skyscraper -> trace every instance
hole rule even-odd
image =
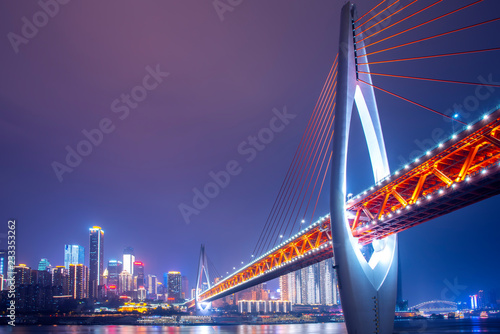
[[[330,258],[319,263],[320,267],[320,278],[321,300],[321,304],[326,305],[338,304],[337,293],[337,284],[336,279],[335,272],[333,268],[333,260],[334,259]]]
[[[184,299],[189,298],[189,293],[190,295],[189,288],[189,282],[187,277],[186,276],[182,276],[182,290],[181,297]],[[218,280],[218,276],[216,279],[216,284]]]
[[[133,275],[133,269],[134,271],[133,265],[135,261],[134,251],[132,247],[126,247],[123,252],[123,270]]]
[[[69,281],[69,270],[67,269],[63,266],[56,266],[52,271],[52,278],[53,294],[57,296],[66,295],[70,294],[69,293],[69,285],[68,287]]]
[[[108,263],[108,269],[107,267],[108,273],[108,283],[107,281],[108,286],[112,286],[114,285],[116,290],[119,286],[119,275],[123,270],[123,266],[121,261],[113,260],[109,260]]]
[[[69,285],[68,283],[69,294],[75,299],[83,299],[88,297],[89,283],[89,269],[87,266],[80,264],[75,265],[70,263],[69,276]]]
[[[7,257],[7,250],[0,250],[0,275],[2,275],[2,285],[5,286],[7,275],[8,260]]]
[[[23,284],[31,284],[31,268],[26,266],[25,264],[20,264],[16,266],[14,266],[14,275],[15,283],[16,287]]]
[[[124,270],[119,274],[119,286],[118,284],[120,294],[123,293],[128,292],[133,290],[133,280],[132,276],[128,271]]]
[[[41,271],[47,271],[51,269],[51,265],[47,259],[46,258],[42,258],[39,263],[38,266],[38,270]]]
[[[89,238],[90,243],[89,276],[89,293],[92,298],[96,298],[97,296],[98,287],[102,284],[104,267],[103,264],[104,249],[103,246],[103,237],[104,233],[102,229],[98,226],[94,226],[89,229],[90,233]]]
[[[154,275],[148,275],[148,285],[147,283],[148,288],[148,292],[150,296],[154,296],[157,295],[157,277]]]
[[[286,292],[283,291],[288,288],[288,300],[295,304],[314,304],[331,305],[339,303],[338,292],[338,286],[333,264],[333,259],[328,259],[288,274],[286,278],[280,276],[280,287],[282,291],[282,300],[286,300]]]
[[[84,247],[77,245],[65,245],[64,258],[64,264],[67,270],[68,269],[69,269],[70,264],[84,264],[84,253],[85,255]]]
[[[169,271],[167,277],[167,283],[168,301],[172,303],[176,303],[180,301],[181,299],[181,287],[182,289],[181,282],[181,273],[176,271]]]
[[[296,303],[296,295],[295,282],[296,274],[293,272],[288,274],[287,273],[288,279],[287,278],[288,284],[288,299],[286,299],[294,304]]]
[[[280,276],[279,280],[280,292],[280,299],[283,301],[290,300],[289,297],[289,274],[284,275]]]
[[[145,287],[144,267],[144,266],[143,262],[139,261],[134,261],[134,268],[133,266],[134,277],[136,277],[136,287],[138,290],[141,286],[144,287]]]
[[[303,269],[294,272],[294,284],[295,282],[294,288],[295,294],[294,292],[295,297],[293,302],[296,304],[301,304],[303,303],[302,292],[302,273]]]
[[[307,296],[307,304],[320,304],[320,291],[321,293],[320,284],[320,271],[319,263],[314,264],[307,267],[307,280],[306,284]]]

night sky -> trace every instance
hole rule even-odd
[[[244,1],[219,16],[211,1],[75,1],[59,6],[58,12],[21,43],[11,43],[12,33],[22,37],[23,17],[31,23],[41,8],[37,1],[0,1],[0,188],[0,212],[4,226],[9,218],[17,219],[17,261],[35,267],[42,256],[48,258],[52,265],[62,265],[64,244],[83,244],[88,262],[88,228],[96,224],[105,230],[105,261],[121,258],[124,247],[133,246],[138,260],[144,261],[146,273],[160,275],[167,270],[179,270],[194,282],[200,246],[204,242],[210,258],[221,274],[249,259],[338,49],[339,13],[344,1]],[[498,240],[499,229],[499,196],[399,233],[404,298],[412,305],[434,299],[462,300],[481,289],[499,289]],[[435,142],[433,132],[451,134],[453,125],[443,118],[381,92],[376,92],[391,170],[397,170]],[[373,83],[446,113],[459,112],[462,120],[469,123],[500,102],[500,89],[493,89],[485,100],[475,98],[476,87],[375,77]],[[500,82],[499,52],[486,53],[372,66],[376,72],[478,82],[480,77]],[[498,47],[499,21],[481,27],[371,56],[370,61]],[[498,17],[500,2],[487,0],[469,9],[371,47],[373,51]],[[187,224],[178,209],[181,202],[192,206],[193,188],[202,188],[210,179],[209,173],[220,171],[232,160],[240,162],[241,172]],[[354,116],[351,130],[348,191],[355,194],[372,185],[372,174],[359,120]],[[274,109],[284,109],[297,116],[250,163],[237,151],[238,145],[270,123]],[[87,156],[59,180],[53,168],[54,162],[65,163],[68,146],[75,150],[87,131],[101,127],[109,130]],[[379,35],[385,37],[474,1],[444,1]],[[144,100],[130,107],[120,100],[123,94],[129,94],[151,70],[162,73],[146,83],[150,87]],[[422,0],[393,17],[393,23],[435,1]],[[328,191],[324,191],[316,212],[318,216],[328,213]],[[375,5],[378,1],[357,1],[360,15]],[[449,292],[455,281],[459,286],[456,293]],[[461,112],[458,105],[467,103]]]

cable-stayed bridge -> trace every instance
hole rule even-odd
[[[368,56],[477,28],[500,20],[496,18],[472,24],[383,49],[367,52],[368,48],[427,24],[455,14],[484,1],[478,0],[454,9],[450,8],[429,20],[375,41],[378,34],[439,5],[445,0],[435,1],[402,17],[418,0],[413,1],[404,6],[397,6],[398,0],[384,6],[385,0],[358,19],[354,4],[348,2],[342,9],[340,27],[339,52],[335,58],[317,102],[252,255],[252,261],[216,282],[211,282],[206,254],[202,248],[198,270],[196,299],[189,302],[190,306],[206,303],[327,259],[333,257],[339,280],[339,288],[348,331],[352,333],[392,333],[396,287],[397,259],[397,233],[500,193],[500,109],[496,107],[483,113],[477,121],[465,123],[458,114],[449,115],[374,84],[371,76],[382,76],[391,78],[499,88],[497,83],[482,83],[372,72],[370,65],[415,61],[499,51],[498,47],[384,60],[369,63]],[[375,95],[375,90],[451,120],[457,129],[453,134],[398,171],[390,173]],[[367,144],[374,178],[374,185],[355,196],[346,193],[347,153],[352,110],[355,103],[359,114]],[[305,227],[306,222],[312,222],[321,193],[329,187],[331,213]],[[324,185],[329,173],[331,178],[330,187]],[[361,253],[362,248],[370,249],[368,256]],[[400,19],[394,22],[386,20],[399,15]],[[207,288],[202,285],[204,277],[208,283]],[[298,224],[300,231],[293,233]]]

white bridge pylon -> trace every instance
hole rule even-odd
[[[360,117],[369,152],[375,184],[390,173],[386,151],[373,88],[357,80],[358,78],[371,84],[371,75],[358,72],[370,73],[369,65],[357,65],[356,53],[361,63],[367,63],[364,49],[358,50],[365,45],[362,41],[355,44],[354,20],[356,7],[350,1],[342,7],[339,46],[337,96],[334,125],[330,207],[334,257],[339,281],[339,289],[347,330],[351,334],[392,333],[393,329],[397,287],[397,234],[373,242],[374,253],[367,262],[359,247],[357,239],[353,235],[345,213],[348,140],[352,111],[355,102]]]
[[[199,299],[200,294],[203,292],[203,277],[206,280],[208,289],[211,288],[211,283],[208,268],[208,261],[205,250],[205,247],[202,243],[200,250],[200,255],[198,268],[196,281],[195,292],[195,300],[196,310],[202,313],[208,311],[211,307],[211,302],[200,302]]]

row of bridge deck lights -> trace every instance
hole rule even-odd
[[[288,239],[258,258],[248,264],[244,267],[236,271],[229,275],[229,272],[226,273],[228,276],[218,283],[217,284],[221,284],[226,281],[230,277],[231,277],[240,272],[259,261],[282,247],[290,242],[297,237],[302,235],[311,229],[317,226],[329,218],[329,215],[326,215],[313,224],[310,225],[304,229],[300,231],[293,236]],[[318,250],[320,250],[327,246],[324,244],[317,248],[311,250],[291,260],[291,261],[295,261],[295,260]],[[272,271],[283,266],[284,265],[280,265],[270,270]],[[251,279],[256,278],[264,273],[261,273],[251,278]],[[305,220],[302,220],[301,223],[305,223]],[[280,239],[284,236],[280,235]],[[328,244],[332,244],[331,240]],[[253,258],[254,256],[252,253],[251,257]],[[240,264],[244,264],[243,260]],[[237,269],[233,266],[233,270]],[[286,264],[290,261],[285,261]]]
[[[384,221],[386,217],[390,219],[397,215],[401,214],[404,210],[398,209],[395,214],[391,213],[381,216],[380,219],[372,220],[371,223],[366,223],[357,227],[356,231],[362,232],[363,230],[367,230],[371,225],[375,225]],[[374,192],[375,189],[380,187],[382,183],[386,181],[390,181],[393,175],[389,175],[377,183],[376,186],[372,186],[368,191],[368,189],[363,192],[355,197],[350,199],[348,202],[358,199],[362,196],[367,195],[369,191]],[[437,190],[432,193],[425,196],[428,201],[432,200],[434,195],[443,195],[448,188],[444,187]],[[433,150],[442,148],[444,144],[440,142],[437,146],[430,150],[425,153],[425,156],[429,156]],[[489,114],[484,114],[481,120],[486,120],[489,118]],[[459,186],[454,182],[450,187],[454,190]],[[488,167],[481,169],[481,174],[487,173]],[[457,134],[453,134],[449,140],[453,140],[457,138]],[[420,162],[420,158],[424,157],[424,155],[419,158],[416,158],[414,162],[416,164]],[[411,210],[412,206],[409,204],[404,207],[407,210]],[[472,129],[472,125],[467,125],[464,130],[468,130]],[[465,179],[466,182],[470,182],[471,176],[467,176]],[[420,199],[415,202],[416,206],[422,204]],[[400,169],[393,174],[396,176],[400,174]],[[404,168],[405,170],[409,169],[410,165],[405,165]],[[500,167],[500,161],[497,165],[497,167]],[[492,166],[488,168],[492,168],[495,166]]]
[[[390,219],[391,218],[396,217],[404,211],[401,209],[397,209],[395,214],[391,213],[381,216],[380,219],[371,221],[371,225],[376,225],[376,224],[384,221],[386,217]],[[443,187],[437,190],[432,193],[425,196],[425,200],[431,201],[436,193],[439,195],[443,195],[448,188]],[[481,172],[474,176],[478,176],[486,174],[488,170],[493,168],[496,166],[497,168],[500,167],[500,162],[495,165],[481,169]],[[356,228],[357,231],[361,231],[365,230],[370,227],[370,222]],[[456,182],[451,185],[451,187],[453,190],[459,187]],[[472,176],[467,176],[465,179],[466,183],[470,181]],[[407,210],[411,210],[412,206],[409,204],[404,207]],[[414,204],[418,205],[422,204],[420,199]]]
[[[290,242],[299,236],[302,235],[314,227],[325,221],[330,216],[328,215],[302,230],[266,253],[248,264],[244,267],[230,275],[228,271],[227,273],[229,276],[222,280],[219,284],[223,283],[225,281],[230,277],[252,265],[269,255]],[[351,202],[356,199],[358,199],[363,195],[367,195],[369,191],[374,191],[376,187],[380,187],[383,182],[390,181],[393,176],[398,176],[401,170],[398,170],[392,175],[386,177],[370,188],[366,190],[361,194],[349,200]],[[442,148],[444,144],[440,142],[436,147],[426,152],[425,155],[415,159],[414,164],[420,163],[420,159],[431,154],[433,150]],[[440,188],[440,189],[426,196],[425,198],[430,201],[436,192],[440,195],[444,194],[446,188]],[[303,256],[321,249],[327,245],[325,244],[318,248],[312,249],[304,254],[294,258],[290,261],[295,261]],[[371,225],[374,225],[385,220],[385,216],[383,214],[380,219],[371,221]],[[359,231],[365,230],[370,227],[370,223],[358,227],[356,230]],[[453,140],[457,138],[457,134],[455,132],[448,141]],[[490,114],[484,114],[481,120],[487,120]],[[468,130],[472,129],[472,125],[467,125],[464,130]],[[480,174],[484,174],[487,172],[487,168],[483,168]],[[412,206],[407,204],[404,209],[411,210]],[[396,214],[398,215],[402,213],[402,209],[397,209]],[[457,187],[456,183],[452,183],[451,188],[454,189]],[[283,266],[282,264],[270,270],[272,271]],[[392,218],[394,214],[390,213],[386,217]],[[404,165],[405,170],[409,169],[410,165]],[[264,274],[261,273],[253,277],[250,280]],[[471,179],[468,175],[465,180],[467,182]],[[420,205],[421,201],[417,200],[415,204]],[[305,224],[305,219],[300,222]],[[252,253],[251,258],[255,257]],[[279,238],[283,238],[282,234]],[[328,244],[332,244],[331,240]],[[233,270],[237,269],[233,266]],[[497,166],[500,166],[500,161]]]
[[[308,255],[310,255],[324,249],[329,245],[332,245],[332,241],[330,241],[316,248],[310,250],[305,253],[294,258],[286,261],[283,263],[279,265],[274,267],[266,272],[270,272],[274,271],[283,267],[287,264],[294,262]],[[245,282],[250,281],[261,276],[261,275],[266,274],[262,272],[246,280],[245,281]],[[221,291],[214,294],[211,296],[215,296],[225,291],[221,289]],[[221,284],[229,278],[227,277],[216,285]],[[250,265],[250,264],[245,267],[239,270],[240,271],[241,271]],[[235,275],[238,272],[234,272],[231,276]]]

